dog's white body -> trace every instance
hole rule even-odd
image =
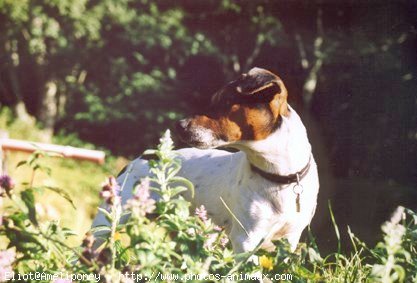
[[[179,174],[193,182],[195,186],[195,197],[191,198],[189,194],[183,195],[196,207],[204,205],[215,223],[225,227],[233,246],[235,252],[251,251],[264,239],[263,248],[271,248],[271,240],[286,237],[294,250],[304,228],[310,223],[316,207],[319,182],[316,164],[312,156],[310,144],[308,140],[306,130],[300,118],[294,110],[289,107],[289,115],[283,118],[280,127],[265,139],[254,141],[237,141],[234,146],[242,151],[235,153],[214,149],[204,149],[190,148],[178,150],[179,155],[182,160],[182,168]],[[266,179],[251,169],[250,163],[267,172],[282,175],[288,175],[300,171],[309,162],[311,162],[308,172],[300,182],[303,188],[303,192],[300,196],[300,212],[296,207],[296,195],[293,190],[295,183],[283,185]],[[138,159],[133,162],[133,167],[126,181],[122,195],[123,203],[132,196],[133,186],[142,178],[148,175],[147,161]],[[93,226],[107,224],[103,215],[99,214],[94,221]],[[118,177],[118,182],[122,183],[126,176],[127,171]],[[234,215],[228,211],[220,197],[221,197]]]

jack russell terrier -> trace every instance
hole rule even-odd
[[[254,250],[262,240],[262,248],[270,250],[274,248],[271,241],[281,238],[286,238],[294,251],[305,227],[310,223],[315,211],[319,186],[318,172],[304,125],[296,112],[287,103],[287,91],[281,79],[265,69],[253,68],[247,73],[243,74],[236,80],[229,83],[213,95],[209,113],[181,120],[177,124],[179,137],[192,147],[178,150],[179,156],[182,160],[182,168],[179,174],[193,182],[195,186],[195,196],[185,193],[184,197],[192,203],[193,208],[204,205],[213,222],[225,228],[236,253]],[[122,194],[123,203],[132,196],[132,189],[139,180],[148,175],[147,160],[136,159],[132,166]],[[100,213],[93,222],[93,226],[107,224],[104,216]],[[241,150],[235,153],[214,149],[218,147],[229,147]],[[126,172],[117,177],[120,184],[125,178]]]

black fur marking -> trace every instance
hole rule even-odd
[[[276,94],[281,92],[281,89],[279,85],[275,83],[271,85],[271,87],[266,88],[256,93],[256,95],[250,95],[239,93],[236,89],[237,86],[234,84],[237,82],[233,82],[225,87],[219,92],[218,97],[211,105],[211,107],[213,110],[221,112],[227,109],[232,105],[237,104],[253,105],[263,103],[268,103],[274,98]]]
[[[276,86],[277,77],[271,73],[264,71],[259,71],[254,74],[248,75],[244,75],[242,76],[236,81],[237,85],[236,87],[239,89],[242,94],[247,94],[245,95],[256,93],[258,93],[257,90],[269,84],[274,83]],[[265,90],[269,89],[269,87],[265,89]],[[264,90],[260,90],[261,93]]]
[[[141,159],[149,161],[150,160],[157,160],[158,158],[156,154],[143,154],[141,157]]]
[[[119,173],[118,173],[116,178],[117,178],[123,174],[127,169],[128,165],[127,165],[123,167]]]
[[[274,124],[272,128],[272,132],[274,132],[281,127],[283,119],[282,121],[282,118],[280,114],[278,117],[278,118]]]

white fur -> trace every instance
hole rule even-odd
[[[222,146],[226,144],[224,141],[217,139],[215,134],[211,129],[205,128],[201,126],[195,126],[197,127],[193,127],[192,136],[193,134],[193,140],[198,140],[199,142],[199,148],[209,148],[218,147]]]
[[[280,185],[265,179],[251,170],[250,163],[268,172],[286,175],[298,172],[307,164],[311,154],[311,149],[305,128],[296,112],[290,108],[289,117],[284,117],[280,128],[263,141],[242,141],[231,145],[241,150],[235,154],[215,149],[203,149],[189,148],[178,150],[182,163],[182,168],[179,175],[187,178],[195,184],[195,197],[191,198],[189,194],[184,195],[192,204],[194,208],[203,204],[215,223],[225,227],[233,246],[235,252],[249,251],[255,248],[263,238],[266,248],[271,240],[281,237],[287,238],[294,250],[303,230],[310,222],[315,210],[319,185],[316,163],[312,157],[309,172],[300,182],[304,189],[300,199],[301,208],[300,212],[296,212],[296,196],[293,190],[294,184]],[[123,203],[131,197],[134,184],[148,174],[147,162],[137,159],[127,180],[122,195]],[[93,226],[107,224],[104,218],[100,213],[94,221]],[[222,202],[221,196],[236,217],[231,215]],[[118,182],[122,182],[125,177],[126,172],[118,178]],[[244,228],[236,221],[235,217],[241,222]]]

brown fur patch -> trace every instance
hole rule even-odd
[[[263,86],[260,86],[250,93],[245,95],[238,92],[239,80],[232,82],[213,95],[212,101],[213,115],[207,115],[197,116],[192,119],[192,124],[198,126],[210,129],[221,139],[230,142],[242,140],[261,140],[267,138],[276,128],[280,120],[280,116],[288,116],[287,91],[282,81],[278,76],[267,71],[269,76],[273,75],[273,80]]]

